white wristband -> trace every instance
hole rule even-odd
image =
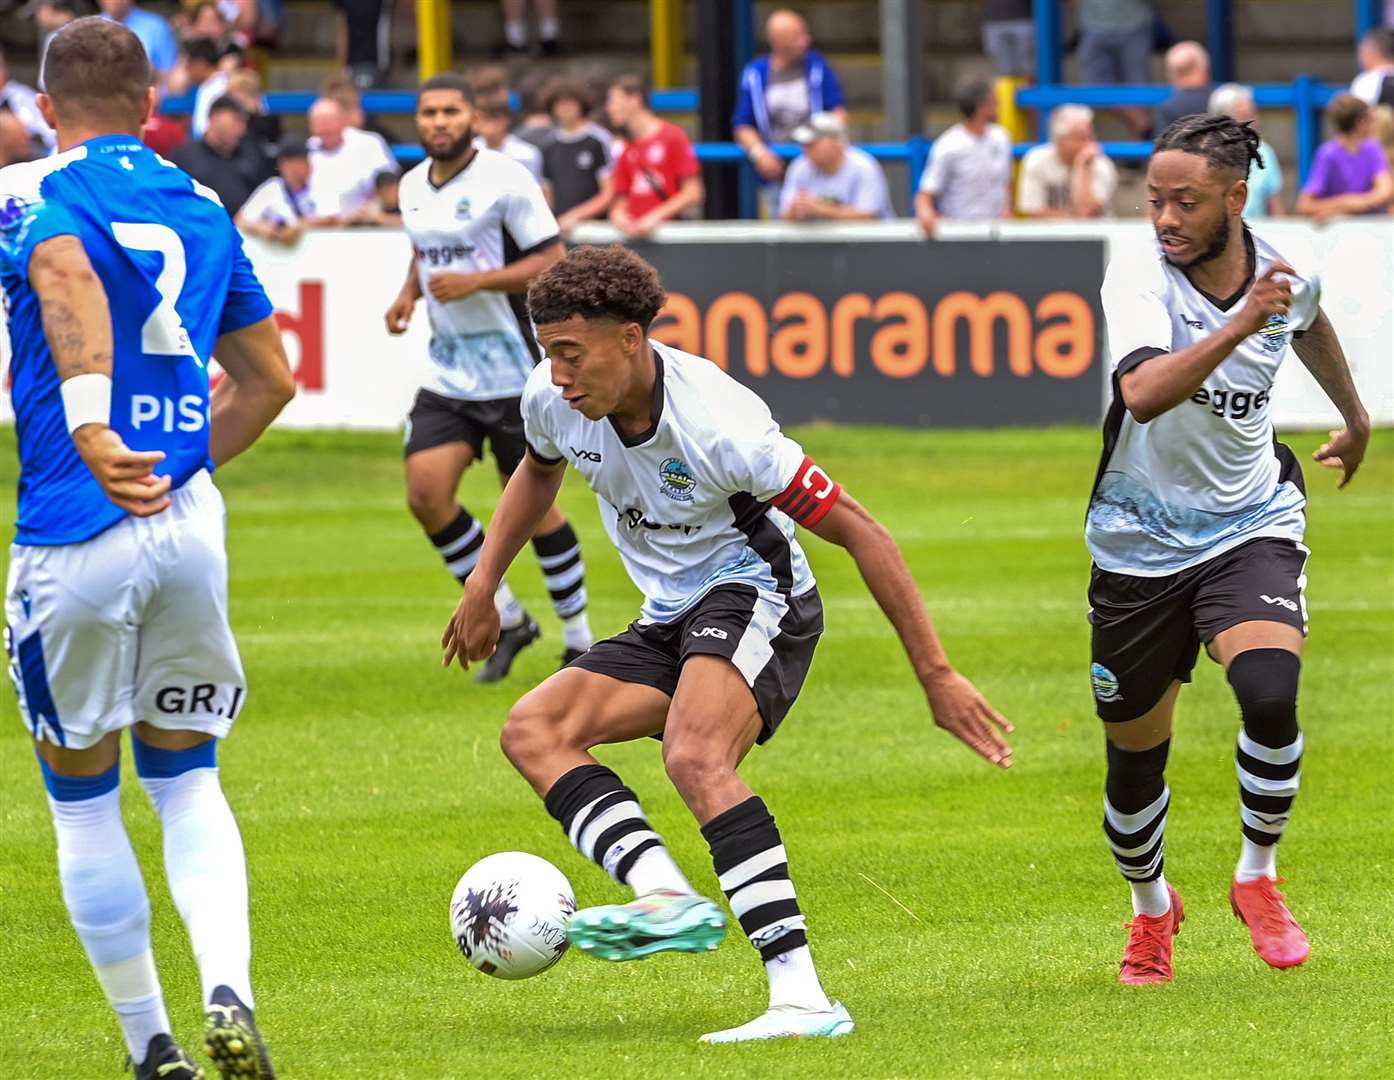
[[[98,373],[85,373],[62,381],[60,388],[69,433],[86,424],[95,422],[109,427],[111,409],[112,383],[110,376]]]

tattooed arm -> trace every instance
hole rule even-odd
[[[1323,311],[1319,310],[1310,328],[1293,341],[1294,350],[1341,414],[1346,424],[1345,430],[1331,432],[1331,439],[1314,453],[1314,459],[1327,467],[1344,470],[1337,488],[1344,488],[1350,481],[1363,460],[1370,436],[1370,419],[1360,400],[1341,346],[1333,327]]]
[[[39,302],[46,337],[61,384],[80,376],[96,376],[108,380],[108,396],[113,362],[113,337],[109,306],[104,287],[92,267],[78,237],[71,235],[58,235],[35,246],[29,261],[29,281]],[[94,420],[82,424],[71,433],[77,450],[111,501],[134,516],[150,516],[169,506],[170,478],[153,476],[154,467],[164,458],[163,452],[132,452],[106,421]]]

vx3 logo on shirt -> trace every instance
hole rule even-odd
[[[723,641],[728,639],[729,635],[727,631],[718,627],[708,626],[692,632],[690,636],[695,638],[710,637]]]
[[[1177,313],[1176,317],[1180,319],[1184,324],[1194,329],[1203,329],[1204,325],[1200,320],[1193,319],[1184,313]]]
[[[602,455],[598,452],[580,448],[570,447],[571,451],[577,461],[586,461],[599,464],[602,460]]]
[[[1279,606],[1284,608],[1292,612],[1297,612],[1299,608],[1298,604],[1292,601],[1282,597],[1275,597],[1265,594],[1261,594],[1260,599],[1267,604]]]

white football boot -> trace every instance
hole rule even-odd
[[[823,1011],[794,1006],[775,1006],[757,1018],[739,1027],[701,1035],[700,1042],[710,1044],[723,1044],[783,1038],[841,1037],[852,1033],[855,1024],[846,1009],[840,1002]]]

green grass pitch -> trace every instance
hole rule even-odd
[[[403,507],[398,441],[390,436],[277,434],[227,469],[233,616],[250,678],[250,703],[221,755],[223,777],[249,852],[258,1012],[284,1080],[500,1077],[1369,1077],[1394,1075],[1391,999],[1391,702],[1394,678],[1394,433],[1378,432],[1365,470],[1346,493],[1308,462],[1311,638],[1300,709],[1308,741],[1303,790],[1280,859],[1292,905],[1314,940],[1311,961],[1284,974],[1260,963],[1225,898],[1239,836],[1233,752],[1238,713],[1220,671],[1204,660],[1182,700],[1172,760],[1168,872],[1188,904],[1174,985],[1137,990],[1116,985],[1128,899],[1099,832],[1104,751],[1089,692],[1082,515],[1099,445],[1096,431],[921,433],[818,427],[796,432],[816,459],[886,522],[903,547],[954,660],[1016,724],[1016,767],[1001,774],[934,729],[896,642],[844,554],[807,539],[827,605],[827,631],[804,696],[776,740],[753,754],[744,773],[779,819],[827,989],[850,1006],[859,1030],[842,1041],[702,1048],[699,1033],[748,1020],[766,1005],[759,961],[737,931],[716,953],[613,966],[573,953],[547,975],[516,985],[486,979],[461,960],[448,933],[448,896],[464,867],[493,850],[524,849],[551,859],[569,875],[583,904],[616,900],[624,894],[577,855],[497,749],[496,736],[510,701],[552,670],[561,641],[529,551],[509,578],[548,633],[504,686],[485,688],[439,666],[438,638],[457,593]],[[116,1077],[125,1052],[60,902],[47,807],[27,736],[8,693],[0,736],[0,1077]],[[157,821],[126,763],[126,816],[154,903],[155,949],[178,1038],[195,1050],[200,1012],[193,959],[164,885]],[[716,896],[706,845],[662,774],[657,746],[648,743],[601,751],[635,789],[696,884]],[[638,608],[589,495],[572,475],[563,499],[584,540],[596,631],[616,633]],[[466,479],[463,498],[478,512],[491,509],[497,485],[480,469]],[[13,434],[3,434],[0,487],[14,491]],[[1305,434],[1289,440],[1305,460],[1319,440]]]

